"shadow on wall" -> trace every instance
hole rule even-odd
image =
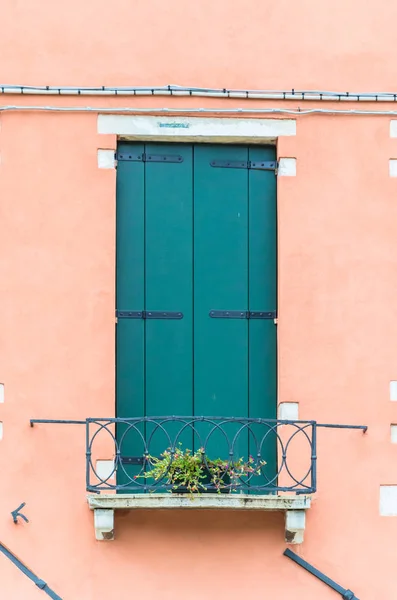
[[[116,521],[117,539],[122,540],[143,537],[147,539],[151,536],[164,536],[176,538],[191,535],[210,539],[216,536],[217,540],[225,539],[238,536],[245,537],[252,539],[253,531],[260,537],[272,538],[277,537],[280,541],[280,545],[285,546],[283,537],[284,529],[283,525],[285,516],[282,512],[276,513],[231,511],[201,510],[194,511],[178,510],[141,510],[137,511],[125,510],[118,510],[115,517]],[[117,527],[118,519],[122,520],[122,527]]]

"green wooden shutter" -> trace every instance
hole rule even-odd
[[[153,155],[179,155],[184,159],[178,162],[145,161],[119,161],[117,179],[117,310],[178,311],[183,312],[183,320],[119,319],[116,338],[117,350],[116,378],[117,394],[117,416],[199,415],[276,418],[277,369],[276,327],[272,319],[215,319],[210,317],[211,310],[275,311],[277,302],[276,179],[273,172],[240,168],[215,168],[210,164],[215,160],[244,161],[275,160],[275,148],[219,145],[161,144],[122,144],[118,152]],[[265,447],[269,478],[275,472],[276,446],[270,437]],[[212,439],[208,450],[221,457],[227,447],[220,434]],[[124,445],[123,452],[129,455],[139,454],[141,444],[136,434]],[[245,458],[254,445],[247,435],[241,437],[236,451]],[[152,452],[159,453],[168,445],[167,435],[158,434],[151,447]],[[193,443],[192,436],[188,433],[181,441],[190,448]],[[230,424],[227,433],[232,435],[238,426]],[[205,437],[207,430],[203,425],[198,431]],[[142,434],[148,436],[152,431],[149,425]],[[168,426],[172,438],[176,426]]]

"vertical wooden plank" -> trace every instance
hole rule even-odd
[[[214,319],[209,316],[210,310],[246,310],[248,306],[248,212],[247,208],[248,192],[248,173],[247,169],[215,168],[210,165],[211,160],[248,160],[248,152],[246,147],[203,145],[194,147],[194,351],[195,355],[194,378],[194,410],[196,415],[229,416],[248,416],[248,323],[246,319]],[[219,433],[209,444],[209,450],[217,456],[224,456],[228,445]],[[237,454],[247,454],[246,439],[243,435],[235,449]],[[235,426],[227,428],[231,436],[237,430]],[[209,429],[203,426],[200,430],[204,436]]]
[[[181,311],[184,319],[178,320],[146,320],[146,412],[147,416],[164,415],[191,415],[193,410],[192,401],[193,392],[192,319],[192,197],[193,191],[192,146],[184,144],[146,144],[146,154],[179,155],[183,157],[183,162],[147,162],[145,178],[146,198],[145,227],[146,299],[145,309],[155,311]],[[157,430],[149,448],[152,454],[162,452],[169,444],[166,435]],[[192,432],[186,432],[180,440],[184,446],[192,447]],[[167,430],[172,440],[180,426],[168,424]],[[153,434],[153,428],[148,428],[147,436]]]
[[[277,228],[276,175],[271,171],[249,170],[249,310],[254,311],[275,311],[277,307]],[[277,412],[277,327],[272,320],[249,320],[249,417],[275,419]],[[267,463],[263,473],[270,479],[276,475],[276,440],[274,435],[269,435],[262,449],[263,458]],[[249,160],[254,161],[272,161],[276,159],[275,147],[257,147],[249,148]],[[259,440],[264,435],[266,429],[262,426],[254,429]],[[250,442],[250,452],[256,455],[256,445],[251,435]],[[265,484],[265,478],[260,478],[260,482],[255,480],[256,486]]]
[[[142,162],[119,161],[117,172],[116,209],[116,309],[121,310],[141,311],[144,306],[144,166]],[[144,415],[144,321],[137,319],[119,319],[116,330],[116,417],[139,417]],[[125,436],[121,449],[123,456],[142,455],[143,447],[138,435],[131,431]],[[143,144],[121,144],[118,148],[120,152],[129,150],[139,153],[143,152]],[[117,484],[126,484],[126,479],[123,475],[123,470],[119,468]],[[117,436],[119,441],[127,429],[121,425],[117,430]],[[134,475],[137,468],[125,467],[127,474]]]

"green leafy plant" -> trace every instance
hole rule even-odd
[[[169,448],[162,453],[159,458],[150,455],[146,458],[146,462],[151,468],[135,478],[153,479],[157,482],[163,481],[172,485],[170,492],[177,491],[195,494],[209,490],[221,493],[231,490],[235,491],[238,480],[245,476],[260,475],[261,467],[265,465],[265,460],[255,464],[254,458],[250,456],[246,462],[242,458],[230,461],[221,459],[210,459],[206,457],[202,447],[194,453],[189,449],[182,449],[181,444],[173,449]]]

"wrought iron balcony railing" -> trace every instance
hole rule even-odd
[[[86,474],[88,491],[95,492],[115,490],[119,493],[178,492],[195,491],[208,492],[265,494],[281,492],[301,493],[312,493],[316,491],[316,432],[319,425],[314,421],[295,421],[242,418],[165,416],[161,417],[86,419]],[[106,458],[112,460],[112,469],[104,475],[97,467],[97,461]],[[186,469],[196,469],[197,477],[186,478]],[[198,482],[197,489],[192,488],[191,480]]]

